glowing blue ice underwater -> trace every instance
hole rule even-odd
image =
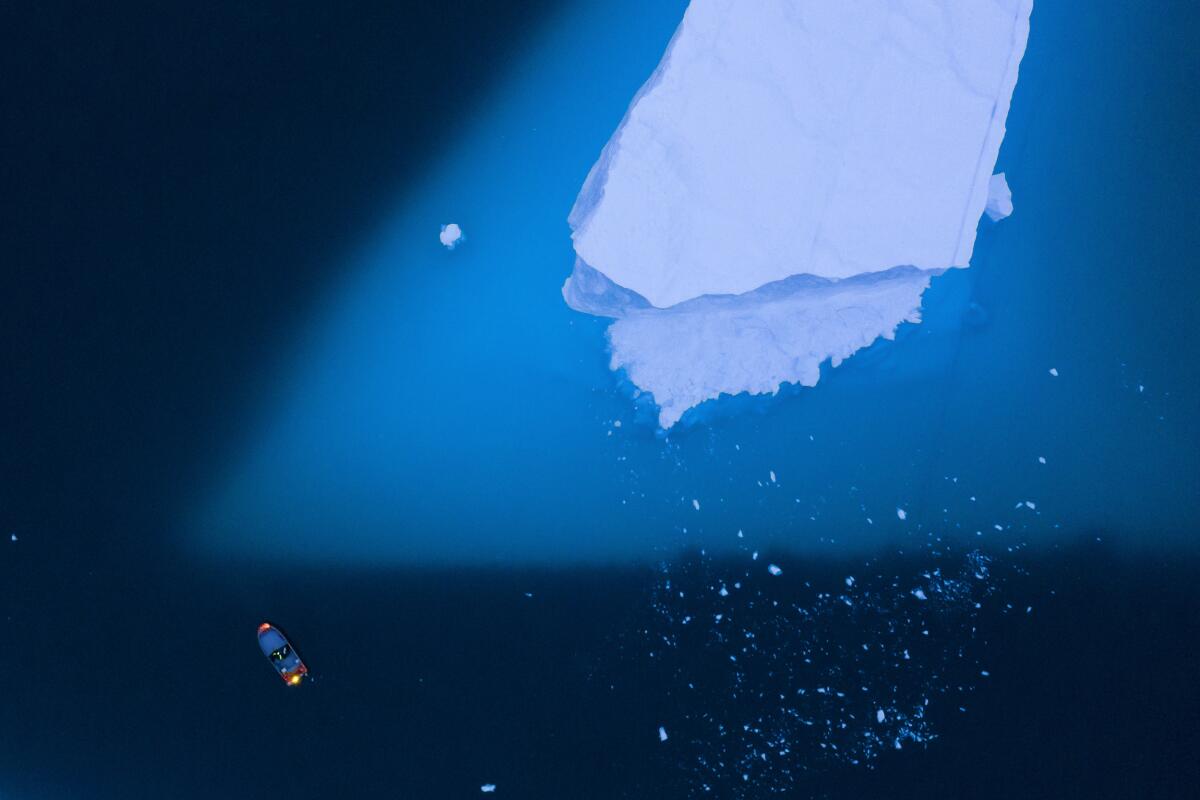
[[[780,400],[723,399],[703,406],[667,437],[657,434],[652,411],[609,371],[601,321],[565,307],[559,290],[575,259],[565,218],[588,170],[675,30],[686,3],[579,2],[550,25],[529,54],[398,203],[392,222],[350,257],[342,284],[282,367],[281,407],[256,410],[261,425],[190,522],[195,541],[215,555],[360,563],[627,561],[656,558],[683,545],[733,547],[737,530],[759,542],[801,549],[870,547],[922,524],[972,536],[976,530],[1051,528],[1060,520],[1104,523],[1128,513],[1140,499],[1113,482],[1105,511],[1087,504],[1104,476],[1089,468],[1090,438],[1058,424],[1065,414],[1098,415],[1071,400],[1112,377],[1101,370],[1072,370],[1056,381],[1048,375],[1054,338],[1018,276],[1036,271],[1031,249],[1020,244],[1038,220],[1031,169],[1013,170],[1018,212],[994,230],[982,223],[971,270],[942,276],[924,295],[922,325],[902,327],[897,342],[878,344],[824,375],[815,390],[784,390]],[[1015,100],[1009,138],[1029,121],[1020,104],[1040,60],[1034,39]],[[438,238],[447,223],[460,224],[466,239],[451,251]],[[1145,417],[1109,443],[1132,452]],[[1000,262],[1013,281],[987,281]],[[1050,475],[1057,475],[1054,504],[1044,502]]]

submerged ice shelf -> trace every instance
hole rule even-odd
[[[578,259],[563,296],[574,309],[617,319],[609,331],[613,369],[624,369],[637,387],[654,395],[664,428],[675,424],[687,409],[722,393],[772,393],[783,383],[815,384],[824,360],[837,363],[906,322],[919,322],[920,298],[932,277],[949,268],[969,266],[980,215],[1005,216],[1004,179],[992,177],[1027,36],[1032,0],[969,0],[892,3],[881,0],[831,4],[802,0],[768,0],[750,5],[721,0],[693,0],[656,70],[638,93],[586,180],[569,218]]]

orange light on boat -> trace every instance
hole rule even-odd
[[[271,624],[267,622],[263,622],[258,628],[258,633],[260,634],[265,631],[271,628]]]
[[[297,685],[301,682],[302,676],[299,674],[293,674],[288,680],[289,685]]]

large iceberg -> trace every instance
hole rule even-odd
[[[836,363],[907,322],[919,322],[920,298],[933,275],[969,264],[1029,30],[1032,0],[755,0],[692,0],[658,67],[636,96],[587,178],[569,218],[577,259],[563,296],[577,310],[618,319],[609,330],[613,369],[624,369],[638,388],[653,394],[664,428],[674,424],[687,409],[720,393],[774,393],[782,383],[815,384],[823,360]]]

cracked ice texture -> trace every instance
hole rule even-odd
[[[820,377],[820,364],[828,358],[834,367],[878,338],[892,339],[899,322],[920,322],[920,300],[932,273],[908,267],[838,281],[798,275],[741,297],[717,296],[697,298],[668,311],[633,309],[610,327],[608,334],[612,352],[611,368],[624,369],[635,386],[652,393],[659,406],[659,424],[666,429],[675,424],[686,410],[720,394],[766,394],[775,392],[783,382],[815,387]]]
[[[693,0],[656,70],[638,94],[588,176],[570,216],[578,263],[563,292],[569,304],[588,313],[627,318],[610,330],[614,368],[625,367],[636,385],[655,394],[667,426],[680,414],[665,409],[724,393],[773,391],[783,382],[815,383],[813,360],[840,359],[915,316],[930,275],[969,263],[1028,33],[1032,0],[944,0],[937,2],[785,0]],[[898,268],[911,266],[926,273],[917,293],[874,292],[864,279],[832,294],[824,284],[794,285],[759,296],[754,291],[801,274],[832,282]],[[692,366],[670,364],[673,355],[650,352],[668,325],[700,337]],[[704,309],[679,310],[679,304],[708,295],[735,295],[737,314],[721,304],[712,323],[702,323]],[[754,327],[785,343],[780,361],[745,349],[762,345]],[[862,327],[845,324],[845,309],[858,309]],[[685,313],[687,321],[656,319],[655,314]],[[797,304],[794,313],[779,312],[785,303]]]

